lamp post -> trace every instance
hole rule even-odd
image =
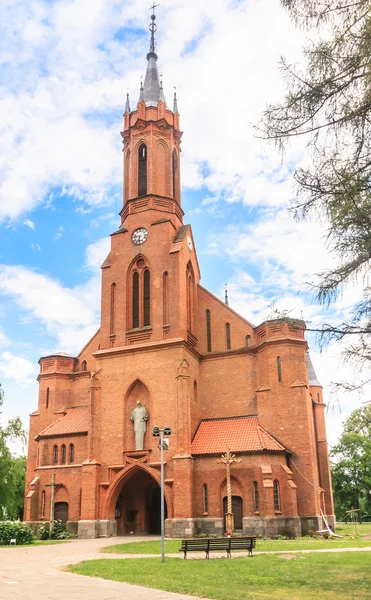
[[[153,437],[159,437],[160,458],[161,466],[161,562],[164,563],[165,561],[165,522],[164,489],[164,449],[168,449],[168,440],[163,437],[171,435],[171,428],[166,425],[163,429],[157,426],[153,426],[152,433]]]

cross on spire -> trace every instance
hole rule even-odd
[[[148,9],[153,11],[151,17],[151,23],[149,27],[151,34],[150,49],[150,53],[155,53],[155,33],[157,29],[157,26],[155,22],[156,18],[155,12],[155,8],[160,5],[159,4],[155,4],[153,1],[153,5]]]

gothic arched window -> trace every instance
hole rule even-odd
[[[173,194],[173,198],[176,199],[177,191],[177,170],[178,166],[177,155],[175,148],[172,153],[172,174]]]
[[[211,336],[211,317],[210,310],[208,309],[206,309],[206,323],[207,343],[207,351],[210,352],[212,351]]]
[[[66,447],[64,443],[61,447],[61,464],[65,464],[66,462]]]
[[[246,347],[250,347],[251,345],[251,335],[247,335],[245,338],[245,343]]]
[[[141,144],[138,150],[138,196],[143,196],[147,194],[147,148],[145,144]]]
[[[225,325],[226,339],[226,346],[227,350],[231,349],[231,336],[230,327],[230,323],[227,322]]]
[[[168,272],[164,272],[163,275],[163,325],[167,325],[169,322],[169,307],[168,286]]]
[[[274,510],[276,511],[281,511],[280,498],[279,484],[278,480],[274,480],[273,490],[274,498]]]
[[[258,484],[255,480],[253,484],[254,500],[254,510],[255,512],[259,512],[259,495]]]
[[[45,491],[42,491],[41,509],[41,517],[44,518],[45,514],[46,495]]]
[[[145,269],[143,276],[143,326],[150,326],[150,273],[148,269]]]
[[[74,463],[74,444],[70,444],[69,449],[69,462],[70,464]]]
[[[139,272],[134,272],[132,280],[132,328],[138,328],[139,326]]]
[[[131,307],[131,313],[129,317],[127,325],[129,329],[135,329],[151,326],[151,273],[146,259],[141,254],[129,268],[128,273],[128,302]]]
[[[193,267],[190,261],[187,266],[186,273],[186,295],[187,317],[187,328],[191,333],[194,329],[194,276]]]
[[[110,297],[110,335],[113,335],[115,332],[115,292],[116,284],[112,282],[111,286]]]
[[[82,371],[87,371],[87,364],[86,360],[83,360],[82,363]]]
[[[206,513],[208,512],[208,489],[207,484],[203,484],[203,512]]]
[[[56,445],[54,445],[53,450],[53,464],[58,464],[58,446]]]

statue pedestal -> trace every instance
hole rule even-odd
[[[233,513],[227,513],[225,514],[226,532],[229,533],[233,533],[234,529],[234,517]]]

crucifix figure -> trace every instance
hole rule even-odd
[[[227,533],[232,533],[234,529],[234,521],[232,509],[232,496],[231,491],[230,468],[231,464],[241,462],[241,458],[236,458],[235,455],[230,452],[230,448],[227,446],[226,453],[220,457],[217,461],[218,463],[222,463],[226,465],[227,473],[227,513],[225,514],[226,524],[226,529]]]

